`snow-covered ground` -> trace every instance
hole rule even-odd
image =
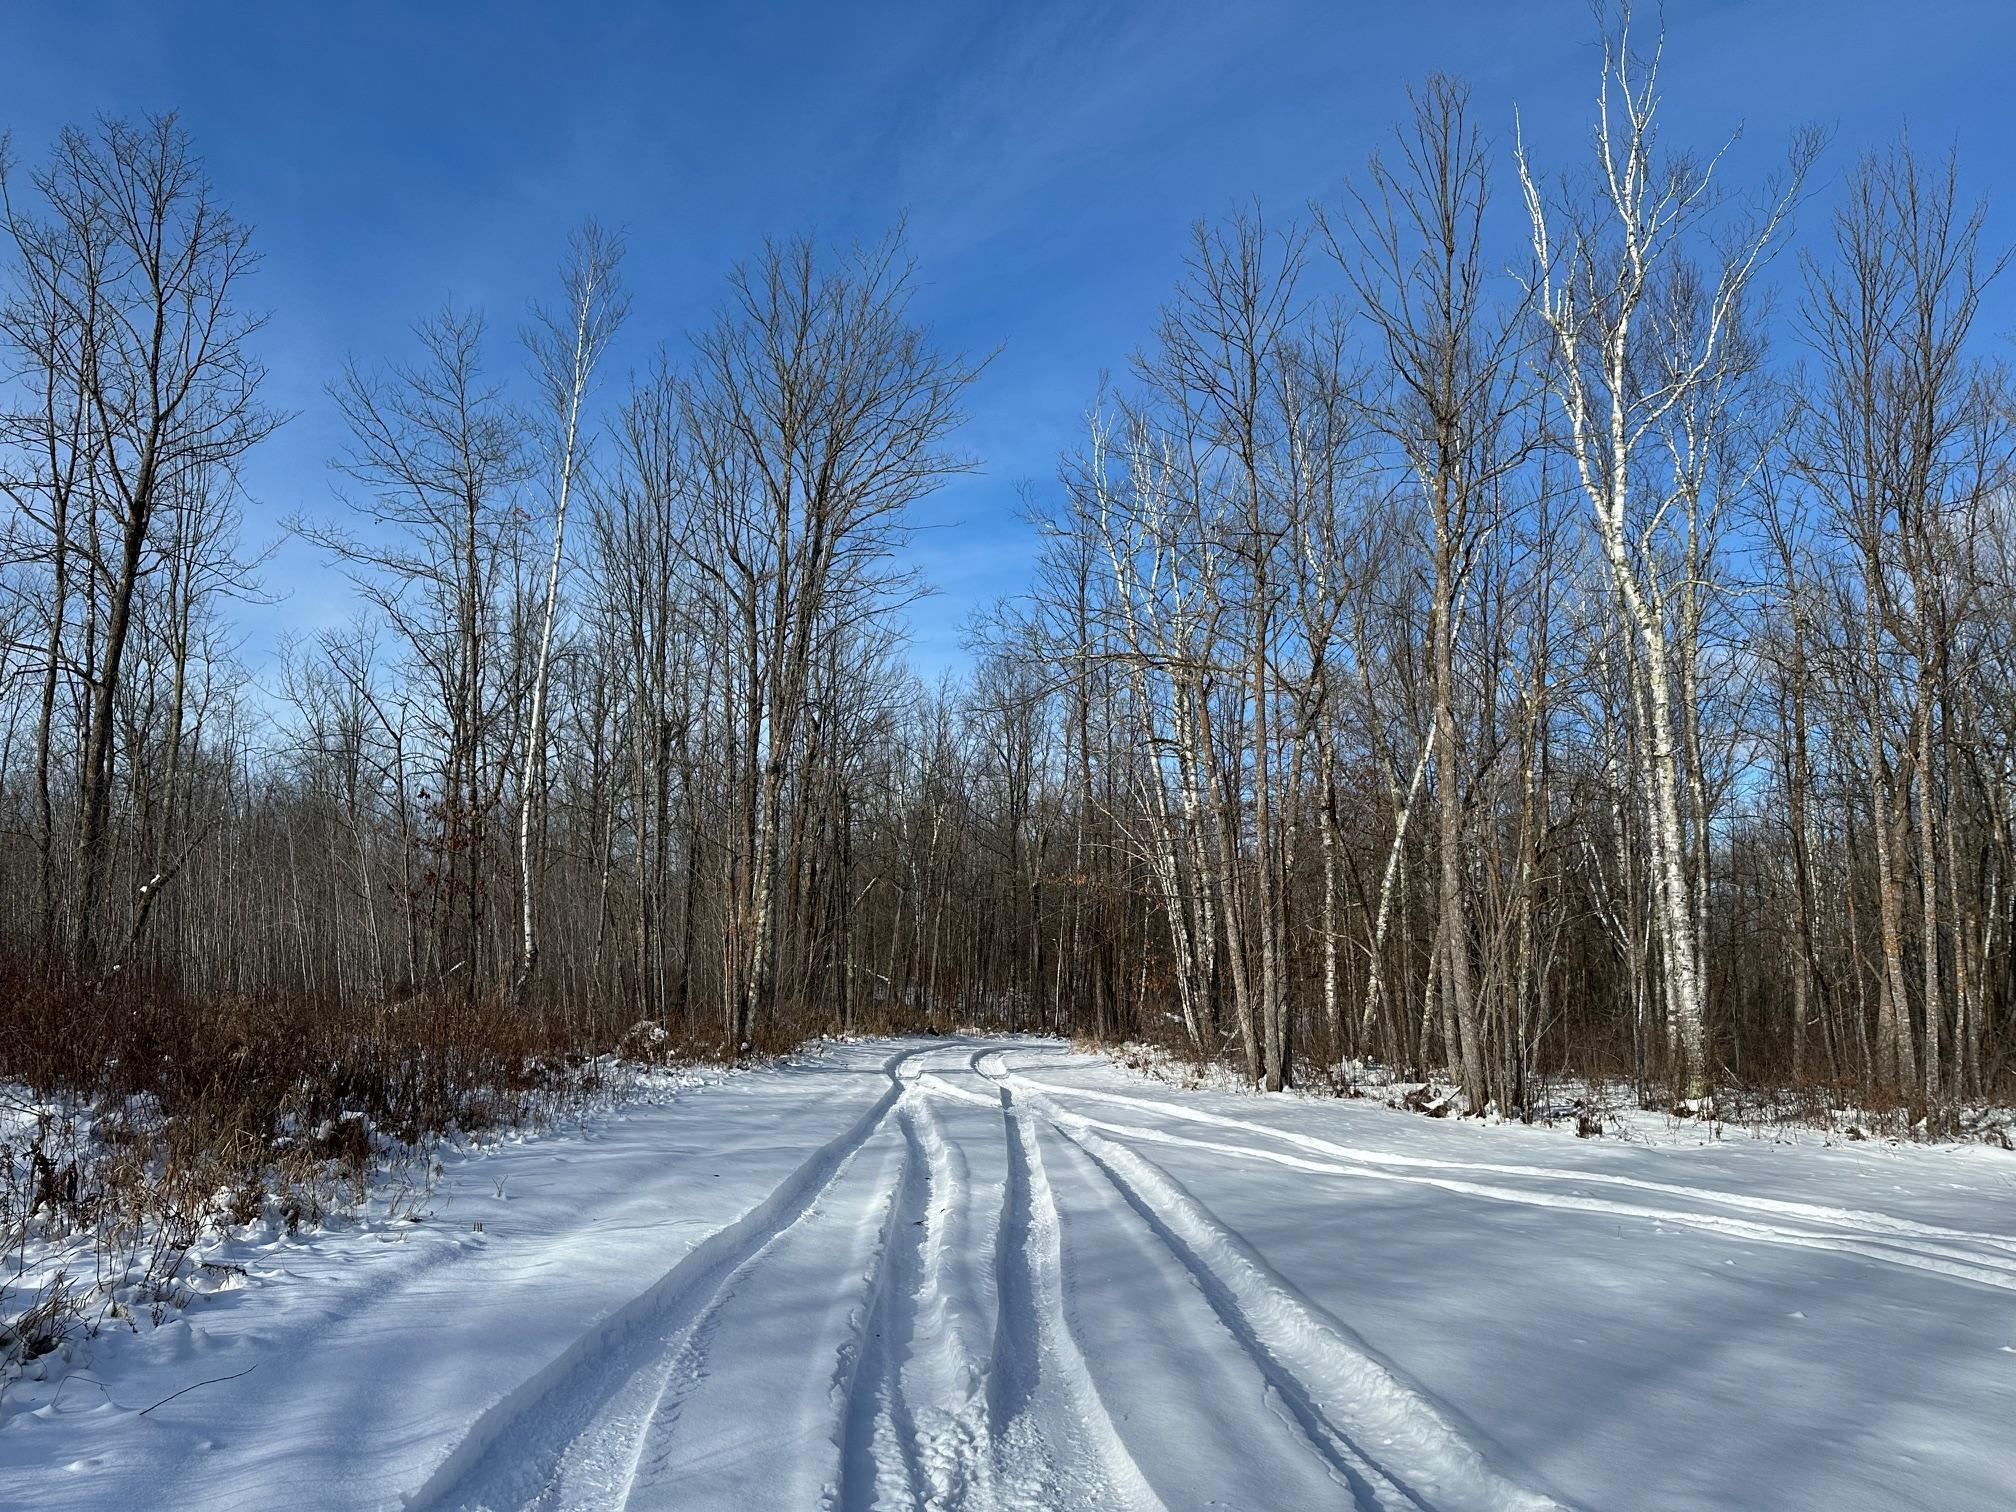
[[[1179,1090],[1040,1041],[911,1040],[846,1046],[820,1059],[736,1076],[593,1126],[450,1164],[423,1219],[240,1245],[246,1276],[155,1331],[103,1340],[83,1367],[17,1386],[0,1408],[0,1504],[39,1508],[1329,1508],[2011,1508],[2016,1495],[2016,1157],[1989,1148],[1795,1147],[1748,1141],[1670,1148],[1425,1119],[1367,1104]]]

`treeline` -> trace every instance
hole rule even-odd
[[[533,1017],[586,1046],[648,1021],[731,1048],[819,1028],[977,1024],[1175,1039],[1272,1087],[1349,1059],[1450,1076],[1474,1105],[1526,1110],[1546,1074],[1622,1074],[1685,1097],[1719,1083],[1833,1082],[1942,1109],[2012,1087],[2016,725],[2012,397],[1983,297],[2003,265],[1952,165],[1899,145],[1809,179],[1819,143],[1803,136],[1755,193],[1725,183],[1733,163],[1660,144],[1657,60],[1611,28],[1586,162],[1547,166],[1487,132],[1465,87],[1436,77],[1346,192],[1291,222],[1251,212],[1196,229],[1180,285],[1036,509],[1042,554],[1032,589],[975,625],[971,676],[926,690],[902,662],[907,507],[970,462],[953,444],[977,363],[943,350],[911,312],[912,269],[899,239],[849,253],[778,242],[732,273],[717,317],[623,392],[603,369],[626,312],[619,243],[588,226],[514,349],[471,311],[423,320],[408,350],[335,376],[344,502],[292,525],[357,585],[356,623],[297,642],[256,682],[238,658],[231,601],[257,591],[234,464],[281,420],[261,405],[250,234],[222,208],[173,120],[65,134],[43,167],[7,174],[5,681],[0,931],[16,960],[86,996],[126,972],[201,994],[379,1009],[454,999]]]
[[[1610,32],[1588,162],[1558,178],[1486,141],[1464,86],[1434,78],[1343,200],[1286,226],[1253,213],[1196,231],[1182,282],[1121,390],[1103,397],[1046,525],[1038,605],[1001,649],[1058,683],[1079,747],[1074,809],[1160,921],[1144,954],[1094,949],[1092,1006],[1140,990],[1206,1052],[1235,1043],[1253,1080],[1282,1086],[1304,1053],[1446,1069],[1474,1106],[1529,1107],[1535,1071],[1611,1069],[1691,1094],[1717,1081],[1845,1080],[1935,1106],[2009,1086],[2012,398],[1981,311],[2000,267],[1950,165],[1898,147],[1851,164],[1802,254],[1778,259],[1820,144],[1802,135],[1777,178],[1751,197],[1724,190],[1725,161],[1661,151],[1657,66]],[[1510,187],[1530,236],[1519,257],[1494,240],[1493,191]]]
[[[908,313],[912,272],[898,239],[828,259],[803,240],[772,245],[732,274],[719,317],[627,393],[602,406],[597,371],[627,313],[619,243],[590,224],[571,243],[551,305],[536,305],[514,356],[474,312],[448,310],[418,323],[410,350],[382,364],[351,364],[329,387],[352,439],[339,458],[342,506],[290,524],[355,585],[356,622],[285,646],[272,675],[255,684],[235,654],[230,601],[256,591],[240,528],[236,461],[281,419],[262,408],[243,279],[255,267],[249,234],[218,205],[183,130],[170,119],[64,133],[47,167],[8,187],[14,282],[4,321],[11,360],[7,746],[7,943],[85,989],[132,970],[205,994],[281,993],[344,1004],[503,996],[590,1028],[702,1014],[740,1045],[755,1022],[813,1004],[851,1016],[847,983],[929,977],[934,947],[916,909],[859,896],[875,846],[901,847],[905,692],[893,614],[918,587],[902,560],[906,506],[966,461],[945,446],[974,366],[939,351]],[[864,907],[910,938],[900,950],[853,925]]]

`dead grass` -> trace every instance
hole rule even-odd
[[[127,978],[90,993],[66,991],[13,964],[0,961],[0,1083],[13,1087],[0,1102],[0,1388],[26,1364],[106,1325],[155,1319],[187,1302],[204,1238],[261,1220],[291,1230],[362,1200],[375,1181],[424,1196],[441,1139],[553,1124],[611,1098],[632,1066],[735,1058],[716,1032],[688,1034],[616,1011],[599,1020],[458,995],[364,1006],[270,998],[257,1001],[192,997],[163,982]],[[774,1054],[804,1040],[798,1024],[772,1023],[751,1051]]]

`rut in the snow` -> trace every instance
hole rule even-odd
[[[749,1214],[694,1248],[657,1283],[482,1418],[411,1504],[434,1509],[692,1509],[820,1504],[845,1512],[904,1507],[985,1512],[1006,1508],[1155,1509],[1225,1499],[1206,1484],[1214,1474],[1302,1505],[1408,1512],[1548,1506],[1493,1475],[1444,1421],[1270,1275],[1166,1175],[1062,1105],[1060,1091],[1017,1076],[999,1051],[948,1046],[894,1055],[880,1069],[888,1087],[845,1133],[816,1152]],[[1189,1464],[1166,1449],[1168,1425],[1141,1414],[1133,1392],[1172,1380],[1192,1439],[1215,1450]],[[1115,1297],[1154,1278],[1161,1306],[1147,1315]]]

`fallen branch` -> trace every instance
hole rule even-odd
[[[242,1378],[258,1368],[256,1363],[237,1373],[193,1383],[173,1393],[139,1412],[138,1416],[144,1416],[181,1396],[204,1386]]]

